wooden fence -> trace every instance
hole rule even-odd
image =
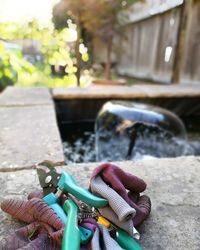
[[[118,56],[118,63],[117,70],[120,74],[151,81],[169,84],[170,83],[200,83],[200,0],[184,0],[186,1],[176,0],[170,1],[164,0],[156,1],[148,0],[145,8],[142,8],[142,5],[133,7],[136,9],[131,9],[131,14],[129,20],[124,26],[124,36],[120,37],[121,52]],[[154,1],[154,6],[152,6]],[[139,9],[141,13],[138,12]]]

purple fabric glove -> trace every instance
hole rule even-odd
[[[28,225],[15,231],[13,234],[3,239],[0,243],[0,249],[8,250],[17,249],[35,249],[39,250],[50,249],[54,250],[61,249],[61,245],[64,228],[64,225],[60,219],[52,209],[44,202],[38,198],[33,198],[27,201],[10,199],[4,200],[1,204],[1,209],[17,219],[24,222],[28,224]]]
[[[1,240],[0,245],[0,249],[3,250],[13,250],[20,249],[20,250],[24,249],[29,250],[44,250],[48,249],[53,250],[60,250],[61,248],[60,244],[55,240],[51,237],[49,237],[48,229],[47,229],[45,224],[37,222],[34,222],[30,224],[17,230],[12,234]]]
[[[113,164],[109,163],[104,163],[100,165],[93,171],[92,175],[91,180],[100,175],[104,182],[116,191],[128,204],[136,210],[136,214],[134,218],[133,219],[133,223],[135,227],[139,226],[149,215],[151,210],[151,202],[149,197],[145,195],[140,196],[140,193],[144,191],[146,188],[146,183],[141,179],[129,173],[124,172],[124,171],[117,166]],[[126,191],[129,190],[129,192]]]

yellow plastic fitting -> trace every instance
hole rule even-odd
[[[107,228],[110,228],[111,227],[111,223],[105,218],[103,216],[99,216],[98,219],[98,223],[103,225]]]

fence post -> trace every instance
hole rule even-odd
[[[175,84],[180,83],[180,77],[184,59],[184,54],[186,47],[186,39],[188,28],[187,30],[189,17],[190,16],[192,8],[193,0],[185,0],[182,6],[181,7],[180,16],[180,20],[179,29],[177,35],[177,42],[175,50],[175,55],[174,59],[171,83]]]

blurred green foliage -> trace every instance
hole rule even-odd
[[[12,85],[17,81],[18,77],[18,75],[24,71],[30,74],[34,72],[34,66],[25,60],[23,58],[21,51],[16,49],[7,49],[4,42],[0,42],[0,90],[3,90],[6,86],[11,85]]]
[[[3,89],[5,86],[14,84],[22,86],[39,86],[56,87],[56,86],[63,87],[77,84],[75,74],[76,70],[76,60],[74,50],[74,42],[72,37],[76,32],[67,27],[61,30],[56,30],[51,22],[48,27],[40,27],[36,19],[32,21],[26,24],[20,24],[12,22],[4,23],[0,23],[0,47],[0,89]],[[25,39],[37,41],[39,52],[43,59],[38,63],[34,65],[25,60],[20,49],[7,49],[3,40],[15,44],[19,42],[22,44]],[[66,75],[60,77],[51,75],[51,65],[56,66],[63,66],[65,69]],[[89,59],[89,55],[83,52],[82,57],[83,62],[87,62]]]
[[[50,74],[51,70],[49,66],[47,65],[38,65],[37,64],[36,69],[31,75],[27,72],[23,72],[19,75],[17,83],[14,85],[19,86],[26,87],[35,86],[35,87],[39,86],[43,86],[51,88],[60,87],[65,87],[76,86],[76,78],[74,74],[67,75],[63,77],[55,76],[53,76]]]
[[[57,65],[66,66],[66,69],[68,69],[67,73],[73,73],[77,70],[74,66],[75,63],[74,52],[73,44],[70,44],[68,41],[70,35],[69,34],[69,29],[66,28],[60,31],[54,30],[50,32],[46,30],[43,30],[40,40],[41,44],[41,51],[44,57],[44,63],[51,65]]]
[[[59,31],[55,30],[53,24],[50,23],[48,27],[40,27],[36,19],[32,21],[26,24],[20,24],[11,22],[5,23],[0,24],[0,29],[1,39],[13,41],[28,39],[38,41],[40,47],[40,51],[42,54],[44,59],[44,63],[48,63],[52,65],[56,64],[59,65],[73,65],[73,45],[69,43],[70,31],[67,27]]]
[[[75,74],[69,74],[62,77],[57,76],[53,76],[49,73],[51,72],[50,66],[46,65],[37,65],[35,70],[31,75],[27,72],[22,72],[19,76],[17,83],[14,85],[19,86],[27,87],[34,86],[44,86],[49,88],[64,87],[73,87],[77,86],[77,80]],[[91,83],[92,79],[91,75],[89,71],[85,70],[81,76],[80,87],[84,87]]]

